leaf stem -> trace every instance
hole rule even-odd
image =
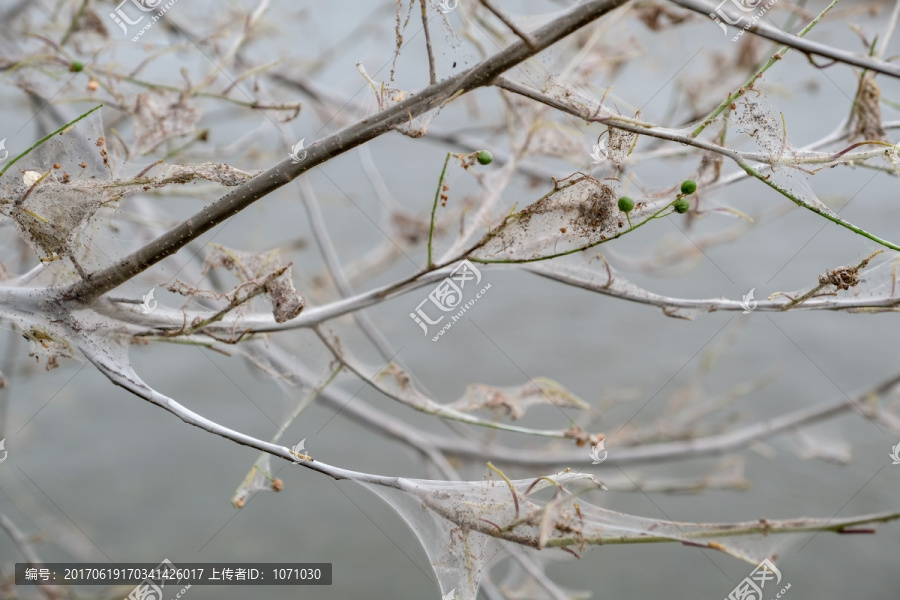
[[[17,156],[4,167],[0,172],[0,177],[2,177],[9,168],[15,163],[52,137],[64,131],[103,106],[102,104],[97,106],[64,125],[55,131],[42,138],[33,144],[33,145]]]
[[[752,86],[756,79],[760,78],[766,71],[783,58],[786,53],[790,50],[790,46],[783,46],[780,50],[771,56],[766,63],[747,80],[743,86],[731,94],[691,132],[691,137],[696,137],[723,112]],[[837,4],[839,0],[834,0],[803,29],[797,35],[797,37],[803,37]]]
[[[900,246],[879,237],[843,219],[838,215],[814,205],[794,195],[794,194],[771,181],[771,175],[765,177],[757,170],[743,161],[739,161],[738,164],[746,173],[759,180],[789,199],[800,207],[805,208],[825,218],[881,245],[896,251],[900,251]]]
[[[469,255],[465,256],[468,260],[482,264],[490,264],[494,263],[503,264],[520,264],[548,260],[587,250],[596,246],[616,239],[637,229],[650,221],[662,217],[664,212],[671,207],[677,199],[669,203],[653,214],[635,225],[631,225],[629,218],[629,227],[611,236],[565,251],[549,255],[531,258],[515,259],[500,259],[480,258]],[[469,253],[484,245],[491,233],[489,232],[484,239],[469,251]],[[501,226],[494,230],[494,233],[503,228]]]

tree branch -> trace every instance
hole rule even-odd
[[[621,5],[626,0],[590,0],[577,6],[533,33],[534,48],[522,41],[516,42],[470,69],[427,88],[411,97],[349,127],[314,143],[307,151],[307,157],[299,164],[295,164],[288,158],[210,204],[158,238],[109,267],[91,275],[88,279],[69,286],[61,292],[60,298],[88,302],[122,284],[183,247],[192,240],[314,167],[391,130],[472,90],[491,84],[497,76]]]
[[[729,13],[729,18],[736,23],[735,27],[798,50],[808,55],[816,55],[832,59],[832,60],[900,78],[900,67],[890,63],[861,56],[842,50],[785,33],[761,19],[754,24],[749,17]],[[716,6],[701,0],[669,0],[674,4],[703,15],[707,16],[714,13]]]

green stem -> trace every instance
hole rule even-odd
[[[876,236],[843,219],[837,215],[824,211],[820,208],[794,195],[790,192],[771,181],[771,174],[765,177],[758,171],[743,161],[737,163],[746,173],[759,180],[789,199],[800,207],[805,208],[825,218],[881,245],[896,251],[900,251],[900,246]]]
[[[435,225],[436,212],[443,184],[444,179],[449,161],[453,153],[447,153],[438,183],[431,214],[430,226],[428,242],[428,269],[434,269],[433,256],[433,241]]]
[[[746,81],[744,85],[736,91],[731,94],[711,113],[703,121],[700,125],[691,132],[691,137],[696,137],[714,120],[742,95],[764,73],[777,62],[783,58],[786,53],[790,50],[790,46],[784,46],[779,51],[772,55],[764,65]],[[833,0],[828,6],[802,30],[796,36],[803,37],[837,4],[839,0]]]
[[[2,177],[9,168],[19,160],[43,143],[55,135],[59,134],[71,126],[75,124],[103,106],[102,104],[97,106],[44,137],[33,144],[33,145],[17,156],[4,167],[0,172],[0,177]]]
[[[83,0],[82,4],[75,15],[73,17],[60,43],[60,46],[64,46],[68,41],[75,30],[78,22],[83,16],[88,8],[89,0]]]

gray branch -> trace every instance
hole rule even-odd
[[[736,30],[742,29],[759,36],[793,48],[808,55],[818,55],[832,60],[900,78],[900,67],[890,63],[855,54],[790,34],[788,34],[761,20],[755,23],[748,17],[727,12],[729,19],[734,22]],[[669,0],[674,4],[703,15],[715,14],[716,6],[703,0]]]
[[[288,158],[213,202],[155,240],[112,265],[63,290],[60,297],[88,302],[113,289],[185,246],[191,241],[314,167],[388,132],[394,128],[480,87],[490,85],[499,75],[621,5],[625,0],[588,0],[532,33],[534,46],[518,41],[468,70],[426,88],[421,92],[372,116],[316,142],[308,149],[306,158],[296,165]]]

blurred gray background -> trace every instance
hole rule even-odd
[[[0,507],[26,531],[46,534],[37,548],[46,561],[66,561],[80,547],[83,560],[129,562],[333,562],[335,583],[329,587],[192,587],[188,598],[439,598],[435,578],[415,537],[391,509],[356,484],[334,481],[304,469],[277,466],[285,491],[257,495],[239,512],[228,501],[258,454],[189,426],[113,386],[90,366],[69,360],[50,373],[35,365],[18,333],[0,333],[0,357],[12,342],[12,386],[4,393],[3,431],[10,458],[0,466]],[[714,313],[688,321],[666,317],[659,310],[574,289],[513,269],[485,269],[492,291],[437,344],[423,337],[407,315],[423,294],[417,291],[368,311],[398,350],[400,359],[442,402],[458,398],[470,382],[517,386],[527,377],[550,376],[593,404],[627,391],[633,399],[605,414],[599,429],[609,432],[635,414],[644,424],[663,414],[670,399],[697,371],[705,351],[733,337],[733,342],[701,386],[712,397],[774,369],[778,375],[770,385],[739,399],[732,409],[748,421],[853,394],[893,374],[898,367],[896,316],[831,313],[752,314]],[[799,458],[791,433],[741,452],[752,487],[744,491],[708,491],[696,496],[610,492],[592,498],[606,507],[654,518],[705,521],[844,516],[897,509],[900,472],[887,455],[898,440],[855,413],[809,429],[814,442],[828,448],[850,443],[853,461],[840,465]],[[708,249],[689,269],[673,268],[651,275],[629,267],[626,258],[651,257],[660,244],[684,245],[683,223],[666,218],[602,249],[607,258],[632,280],[656,292],[680,297],[740,296],[755,287],[757,297],[811,286],[826,268],[856,263],[875,249],[874,244],[796,208],[751,229],[736,242]],[[284,66],[302,72],[320,57],[328,63],[309,78],[341,95],[373,102],[354,65],[361,60],[376,80],[386,79],[394,43],[392,3],[363,0],[317,3],[272,1],[262,36],[248,48],[256,65],[287,56]],[[610,86],[648,121],[676,124],[687,114],[678,97],[698,82],[740,82],[741,75],[719,70],[719,55],[736,49],[714,24],[699,16],[675,28],[653,32],[630,15],[611,31],[610,48],[642,53],[624,69],[597,77],[598,90]],[[663,544],[601,547],[586,552],[580,562],[560,552],[549,572],[566,587],[593,591],[595,598],[724,598],[753,566],[714,552]],[[236,358],[172,344],[133,347],[135,366],[148,383],[211,419],[267,440],[298,400]],[[887,524],[874,535],[802,537],[778,562],[793,598],[888,598],[897,595],[900,525]],[[795,51],[766,75],[761,89],[786,120],[794,146],[809,143],[831,132],[850,110],[859,73],[841,64],[819,71]],[[305,438],[308,451],[330,464],[384,475],[433,476],[409,449],[315,405],[287,431],[288,445]],[[342,261],[357,259],[383,241],[378,203],[353,151],[310,174]],[[203,238],[232,247],[263,250],[299,237],[311,242],[293,255],[296,287],[305,291],[322,267],[294,184],[285,187]],[[896,180],[874,171],[841,167],[818,173],[809,183],[820,198],[849,220],[892,240],[900,239]],[[390,133],[368,145],[392,193],[404,206],[424,217],[446,152],[475,150]],[[200,125],[212,131],[206,152],[247,171],[273,164],[284,156],[283,139],[261,115],[216,102],[208,105]],[[878,35],[892,5],[850,2],[815,29],[812,39],[857,52],[864,48],[850,23]],[[475,92],[485,109],[480,119],[463,100],[446,109],[431,123],[436,129],[465,129],[490,142],[493,133],[477,128],[496,114],[496,90]],[[193,31],[228,20],[228,12],[254,3],[180,0],[167,17]],[[398,70],[398,88],[417,89],[428,81],[418,16],[411,20]],[[753,217],[788,202],[757,182],[746,181],[713,193]],[[203,75],[212,66],[197,48],[161,57],[143,76],[177,83],[182,65]],[[352,381],[341,381],[345,390],[423,429],[449,433],[445,424],[403,408]],[[648,186],[672,185],[693,171],[697,158],[657,162],[634,169]],[[132,65],[177,37],[158,24],[139,44],[124,43],[114,52],[117,63]],[[712,470],[718,459],[624,468],[629,477],[698,475]],[[436,26],[440,75],[473,65],[472,53]],[[288,139],[312,141],[334,130],[314,110],[304,110],[294,122],[280,125]],[[29,120],[34,111],[16,88],[0,86],[4,126]],[[503,196],[508,206],[528,204],[548,189],[519,180]],[[424,248],[365,285],[387,283],[422,267]],[[174,195],[160,201],[176,219],[190,215],[209,199]],[[511,14],[528,15],[560,10],[569,2],[502,2]],[[150,278],[163,283],[190,259],[185,252],[159,266]],[[736,221],[715,215],[701,222],[691,237],[733,226]],[[558,414],[537,411],[528,424],[562,428]],[[0,535],[0,562],[23,560],[7,537]],[[898,82],[878,77],[884,97],[900,101]],[[780,26],[788,19],[787,0],[781,0],[770,21]],[[290,333],[294,347],[313,341],[309,333]],[[129,283],[119,295],[138,296],[146,290]],[[36,139],[38,130],[28,126],[18,139]],[[818,0],[805,5],[813,15],[826,5]],[[508,469],[510,477],[534,476],[536,472]],[[597,477],[621,474],[600,466]],[[102,16],[113,4],[95,3]],[[883,105],[886,120],[896,112]],[[52,10],[48,1],[33,10]]]

